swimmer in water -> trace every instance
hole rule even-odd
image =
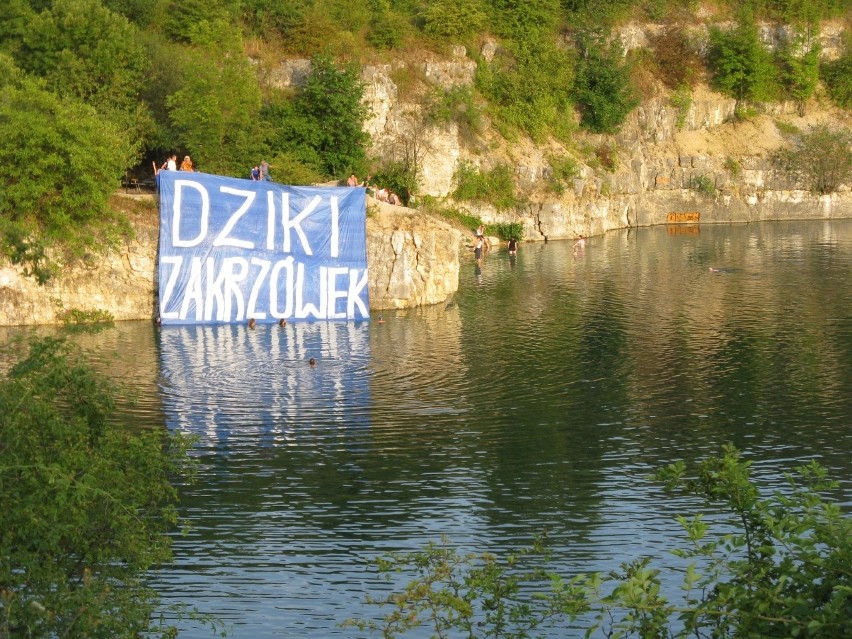
[[[285,319],[283,318],[281,318],[278,323],[280,327],[284,327],[287,323]]]
[[[248,327],[253,330],[254,330],[256,325],[256,321],[255,318],[250,318],[248,322]]]
[[[311,367],[315,367],[316,363],[316,361],[314,357],[311,357],[309,360],[309,364]]]

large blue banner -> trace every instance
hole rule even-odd
[[[286,320],[366,319],[369,315],[366,252],[366,219],[364,188],[296,187],[189,172],[163,171],[158,176],[160,194],[159,311],[162,324],[185,324],[243,322],[253,317],[258,323]]]

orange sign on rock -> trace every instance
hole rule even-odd
[[[700,220],[700,212],[670,212],[667,216],[667,223],[671,224],[674,223],[698,223]]]
[[[687,223],[694,224],[700,221],[700,212],[670,212],[667,216],[667,223],[671,224],[682,223]]]

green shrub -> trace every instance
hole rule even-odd
[[[820,47],[817,34],[807,36],[799,31],[778,53],[782,72],[782,80],[787,94],[797,102],[799,115],[804,117],[805,103],[813,94],[819,81],[819,69]]]
[[[737,27],[727,32],[715,27],[710,30],[709,64],[715,88],[735,98],[738,102],[745,100],[760,102],[770,101],[777,98],[780,93],[779,75],[770,52],[760,42],[756,24],[751,16],[744,16]]]
[[[502,241],[507,241],[514,238],[522,241],[524,234],[524,226],[521,222],[504,223],[500,222],[485,225],[485,230],[487,235],[499,237]]]
[[[65,324],[83,324],[110,323],[114,322],[114,316],[108,311],[102,309],[84,310],[75,308],[63,310],[59,315],[59,320]]]
[[[132,162],[135,154],[132,146],[115,124],[102,118],[94,109],[73,98],[62,99],[44,90],[42,84],[25,76],[17,70],[7,57],[0,54],[0,65],[9,70],[8,75],[0,76],[0,250],[43,282],[53,272],[45,257],[44,246],[57,244],[77,256],[113,244],[118,230],[124,228],[123,215],[108,208],[108,198],[119,185],[126,169]]]
[[[380,620],[348,620],[345,625],[374,630],[389,639],[413,632],[478,639],[503,637],[564,636],[589,636],[685,639],[700,637],[810,637],[814,639],[849,639],[852,635],[852,593],[849,570],[852,560],[852,520],[837,502],[839,483],[828,481],[826,471],[816,461],[796,469],[797,477],[788,476],[785,490],[764,497],[751,477],[750,465],[733,446],[725,446],[722,455],[702,462],[690,478],[682,461],[658,471],[657,478],[667,489],[702,499],[704,510],[722,511],[726,518],[714,517],[715,527],[700,516],[677,516],[686,537],[674,554],[687,564],[670,570],[664,577],[680,584],[680,590],[663,588],[663,569],[654,568],[652,557],[641,557],[622,564],[619,570],[608,573],[562,575],[551,569],[553,552],[539,539],[532,547],[500,557],[488,552],[460,554],[445,541],[418,552],[390,554],[375,561],[379,573],[410,575],[410,581],[399,590],[367,600],[385,611]]]
[[[505,132],[506,136],[511,137],[513,129],[524,132],[536,141],[543,141],[548,134],[564,140],[573,127],[573,104],[570,91],[574,77],[574,61],[572,52],[556,46],[554,38],[542,35],[534,35],[524,41],[504,43],[491,63],[482,62],[478,65],[475,80],[476,87],[488,102],[495,126]]]
[[[456,171],[454,178],[456,186],[452,196],[458,200],[478,201],[491,204],[499,210],[509,209],[517,205],[518,201],[514,193],[514,181],[512,172],[509,166],[504,164],[499,164],[489,171],[483,172],[477,167],[468,162],[462,162]]]
[[[373,172],[373,182],[381,187],[388,188],[399,196],[403,205],[408,206],[410,200],[417,190],[417,175],[410,164],[402,161],[390,161],[382,164],[377,170]]]
[[[253,158],[257,155],[263,137],[260,126],[261,92],[255,73],[246,58],[203,48],[183,50],[182,56],[172,62],[179,68],[179,88],[166,98],[166,103],[171,130],[175,136],[171,148],[185,148],[203,171],[243,177],[247,175]]]
[[[427,121],[435,123],[444,123],[455,122],[459,127],[462,133],[472,134],[481,132],[483,127],[481,107],[476,103],[473,88],[463,85],[458,85],[448,89],[436,88],[428,100],[424,116]]]
[[[473,232],[482,224],[482,220],[478,216],[472,215],[468,210],[451,207],[431,207],[423,205],[422,209],[430,213],[437,215],[462,228],[467,229]]]
[[[350,173],[362,174],[366,166],[366,147],[369,137],[362,129],[367,112],[361,101],[363,90],[356,67],[350,66],[338,70],[329,57],[317,56],[312,59],[312,70],[304,87],[291,100],[282,94],[264,106],[261,112],[268,146],[275,153],[284,154],[328,178],[339,178]]]
[[[716,191],[715,182],[712,177],[705,175],[694,175],[689,182],[689,188],[705,195],[713,195]]]
[[[731,156],[727,156],[724,165],[725,169],[729,172],[734,179],[738,178],[740,176],[742,168],[740,162]]]
[[[801,133],[801,129],[792,123],[781,120],[774,120],[774,123],[778,131],[782,134],[786,136],[796,136]]]
[[[426,34],[433,37],[458,40],[466,37],[481,30],[487,17],[483,0],[431,0],[426,6],[423,12],[423,29]]]
[[[554,192],[560,195],[565,192],[565,188],[573,186],[573,180],[581,175],[581,171],[580,166],[576,159],[570,155],[562,156],[549,156],[548,161],[551,167],[551,174],[548,180],[548,186]]]
[[[834,61],[825,63],[822,68],[822,73],[830,98],[839,106],[845,108],[852,108],[852,35],[847,34],[844,51],[840,58]]]
[[[158,594],[148,586],[147,571],[172,559],[169,533],[178,524],[178,494],[170,479],[192,476],[192,463],[186,454],[189,440],[162,428],[131,428],[116,419],[117,392],[111,382],[91,369],[78,349],[65,342],[48,338],[31,342],[26,354],[4,352],[4,361],[13,365],[0,376],[0,510],[3,514],[3,531],[0,537],[0,637],[103,637],[174,636],[176,630],[157,621]]]
[[[677,128],[680,130],[685,126],[687,117],[692,104],[692,92],[688,84],[682,84],[671,93],[669,98],[670,102],[677,112],[676,121]]]
[[[617,38],[607,44],[597,35],[586,33],[580,38],[581,56],[578,60],[573,94],[581,113],[581,126],[595,133],[613,133],[617,131],[627,116],[639,102],[631,82],[629,69],[623,62],[621,46]]]
[[[776,154],[775,159],[781,169],[814,193],[825,194],[835,192],[841,184],[849,184],[852,179],[852,132],[848,129],[833,129],[825,125],[819,125],[796,137],[790,147]]]

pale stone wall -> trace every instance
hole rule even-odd
[[[412,210],[380,203],[372,203],[369,209],[367,228],[367,240],[370,306],[374,310],[415,307],[443,302],[458,290],[460,232],[442,221]]]
[[[117,250],[62,270],[59,276],[42,286],[9,263],[0,263],[0,325],[53,324],[61,321],[63,310],[108,311],[117,320],[155,319],[158,291],[157,272],[158,227],[154,210],[148,216],[134,218],[135,238],[122,244]],[[371,306],[374,310],[415,307],[443,302],[455,292],[458,286],[460,233],[441,221],[409,209],[380,204],[371,206],[367,224],[368,282]]]

